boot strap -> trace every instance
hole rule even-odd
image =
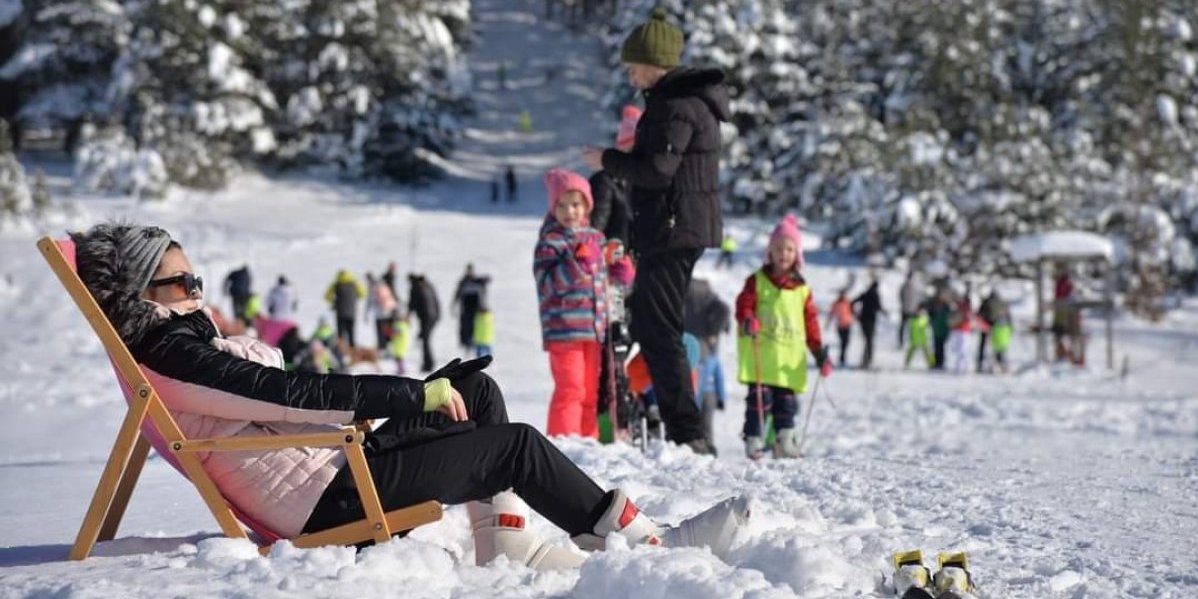
[[[472,530],[477,530],[488,527],[495,527],[522,530],[525,528],[526,521],[525,517],[517,514],[505,513],[500,513],[487,516],[472,523]]]

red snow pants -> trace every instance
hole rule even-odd
[[[549,409],[547,436],[579,435],[585,437],[598,438],[597,410],[600,362],[600,343],[593,341],[552,342],[546,345],[555,386]]]

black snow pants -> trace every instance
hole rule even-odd
[[[694,397],[695,393],[691,380],[690,369],[682,341],[684,314],[684,301],[694,266],[702,252],[700,248],[662,251],[644,256],[638,262],[633,294],[629,297],[630,325],[632,338],[639,344],[648,367],[668,438],[675,443],[687,443],[704,437],[703,418]]]
[[[395,446],[366,457],[385,512],[429,500],[455,504],[488,498],[510,487],[533,509],[571,535],[590,532],[610,500],[598,486],[534,427],[521,423],[509,423],[502,392],[492,378],[480,372],[454,381],[453,385],[461,394],[475,429],[457,432],[464,428],[436,412],[405,420],[390,419],[371,434],[383,448]],[[365,517],[349,466],[340,469],[316,505],[304,528],[304,532],[316,532]]]

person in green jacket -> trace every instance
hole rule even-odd
[[[954,310],[950,293],[947,289],[941,288],[926,304],[925,309],[928,314],[933,335],[934,361],[934,369],[943,370],[946,362],[945,349],[950,333],[950,323]]]
[[[1008,372],[1006,354],[1012,338],[1013,328],[1008,308],[1004,305],[991,329],[990,336],[992,350],[994,354],[995,370],[1003,373]]]
[[[936,364],[928,338],[928,330],[930,322],[927,308],[920,308],[916,315],[909,320],[908,325],[909,329],[908,346],[905,356],[904,367],[908,367],[917,350],[922,352],[929,369],[934,368]]]

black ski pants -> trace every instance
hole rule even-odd
[[[378,438],[409,439],[427,432],[428,439],[368,456],[367,460],[385,512],[430,500],[451,504],[484,499],[510,488],[536,511],[571,535],[590,532],[608,502],[605,492],[531,425],[509,422],[502,393],[493,379],[479,371],[453,382],[454,387],[461,393],[471,420],[478,426],[469,432],[438,434],[438,428],[449,423],[446,417],[436,412],[405,420],[390,419],[371,434]],[[316,532],[365,517],[349,466],[339,471],[316,505],[304,528],[304,532]],[[383,447],[397,443],[383,442]]]
[[[846,354],[851,338],[851,327],[838,327],[837,330],[840,342],[839,361],[839,366],[844,367],[846,363]]]
[[[339,315],[336,318],[337,334],[339,338],[346,340],[350,347],[355,347],[355,316],[344,317]]]
[[[668,439],[676,443],[687,443],[704,437],[702,413],[695,401],[689,366],[682,341],[684,317],[684,301],[695,263],[702,253],[701,249],[662,250],[642,257],[638,262],[633,294],[629,298],[632,337],[639,345],[648,367]]]
[[[428,322],[424,320],[420,320],[420,325],[419,336],[422,346],[422,359],[421,370],[428,373],[434,369],[434,360],[431,343],[431,339],[432,331],[436,324],[436,321]]]
[[[861,363],[861,368],[866,369],[871,367],[872,363],[874,339],[876,328],[876,321],[869,319],[862,319],[860,322],[864,340],[864,345]]]
[[[935,363],[933,368],[939,370],[945,370],[945,365],[946,354],[945,350],[948,339],[947,333],[944,335],[937,335],[934,333],[933,337],[934,355]]]

